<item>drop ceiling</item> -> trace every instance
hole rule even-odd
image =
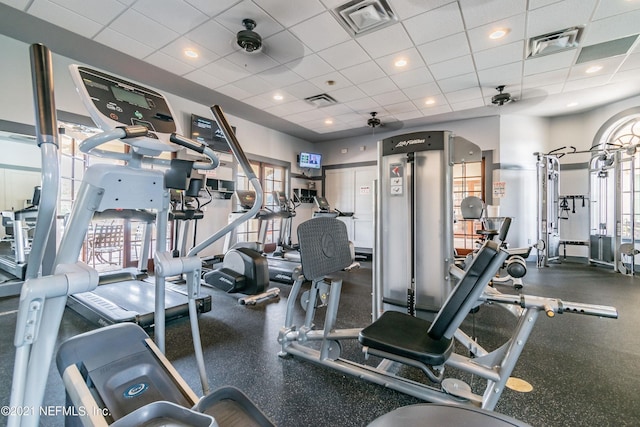
[[[461,118],[511,113],[550,116],[587,109],[640,94],[640,43],[636,37],[640,31],[640,0],[387,0],[394,18],[384,26],[355,36],[339,23],[336,8],[350,2],[341,0],[0,0],[0,33],[28,42],[43,41],[55,52],[106,69],[205,104],[218,103],[234,114],[310,141],[323,141],[370,132],[366,124],[372,111],[386,126],[396,129]],[[528,39],[573,27],[582,28],[579,46],[528,59]],[[263,41],[262,51],[250,55],[240,50],[234,40],[244,18],[252,18]],[[628,50],[603,57],[597,45],[631,37]],[[499,84],[518,101],[499,107],[490,104]],[[367,0],[356,18],[368,24],[378,18]],[[593,61],[576,63],[583,46],[600,52]],[[320,106],[304,100],[323,93],[337,101]],[[488,36],[498,28],[507,31],[505,36],[494,40]],[[188,48],[198,54],[194,59],[184,54]]]

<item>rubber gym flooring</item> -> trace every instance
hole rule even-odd
[[[562,314],[552,318],[540,317],[512,375],[531,383],[533,390],[526,393],[506,389],[495,410],[536,426],[640,426],[640,279],[620,275],[604,268],[577,263],[565,262],[539,270],[530,264],[523,293],[558,298],[570,301],[615,306],[619,312],[619,320],[572,314]],[[242,389],[278,426],[363,426],[379,416],[401,406],[421,402],[415,398],[293,358],[278,358],[277,334],[283,322],[289,286],[274,284],[282,289],[280,300],[253,307],[240,306],[232,296],[206,288],[202,290],[213,295],[213,310],[201,316],[200,322],[209,378],[212,387],[232,385]],[[360,327],[369,323],[371,306],[371,264],[365,262],[361,270],[341,274],[344,280],[338,327]],[[0,299],[0,384],[0,406],[8,405],[14,355],[13,338],[18,297]],[[177,320],[167,325],[167,356],[198,395],[200,387],[193,356],[189,327],[187,320]],[[479,312],[466,320],[464,330],[474,329],[481,345],[491,349],[507,336],[515,318],[495,306],[483,306]],[[95,327],[67,309],[60,332],[60,340]],[[64,400],[63,386],[56,369],[51,367],[44,405],[62,405]],[[363,357],[357,345],[346,344],[343,354],[360,361]],[[63,426],[63,418],[42,418],[42,426]],[[512,293],[512,287],[501,286],[500,291]],[[3,417],[0,425],[7,425]]]

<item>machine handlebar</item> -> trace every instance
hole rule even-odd
[[[485,294],[482,298],[484,301],[517,305],[523,308],[531,308],[545,311],[548,317],[554,317],[555,314],[570,313],[589,315],[610,318],[618,318],[618,313],[616,308],[611,306],[597,305],[573,302],[568,302],[553,298],[525,295],[489,294]]]

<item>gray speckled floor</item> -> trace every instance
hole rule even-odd
[[[530,294],[562,298],[573,301],[617,306],[621,317],[615,320],[569,314],[540,318],[514,372],[514,376],[524,379],[534,386],[532,393],[522,393],[506,390],[495,410],[537,426],[640,426],[640,335],[637,331],[640,323],[640,278],[630,278],[613,273],[605,269],[578,264],[565,263],[541,270],[530,266],[525,291]],[[231,296],[205,289],[213,294],[213,311],[201,316],[200,320],[209,378],[212,386],[233,385],[243,390],[278,426],[362,426],[383,414],[403,405],[419,403],[417,399],[292,358],[279,359],[276,338],[283,321],[289,286],[278,285],[282,290],[282,298],[256,307],[239,306]],[[365,268],[345,276],[338,327],[364,326],[370,318],[371,267],[365,264]],[[0,405],[8,405],[14,353],[12,341],[16,315],[17,298],[0,299],[0,383]],[[167,356],[197,393],[200,387],[192,354],[188,322],[179,319],[167,327]],[[497,307],[483,307],[475,317],[475,328],[482,344],[491,348],[507,335],[514,320]],[[60,334],[61,339],[94,328],[72,312],[66,312]],[[45,405],[62,405],[64,398],[62,384],[57,372],[51,369]],[[362,360],[358,345],[345,345],[344,354]],[[63,426],[63,419],[52,417],[42,419],[43,426]],[[465,323],[467,330],[473,324],[470,320]],[[0,419],[0,425],[6,425],[6,419]]]

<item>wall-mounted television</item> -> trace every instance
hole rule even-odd
[[[321,165],[322,155],[315,153],[301,152],[299,155],[299,159],[298,164],[300,169],[320,169]]]
[[[230,153],[231,151],[216,121],[212,118],[208,118],[192,114],[191,117],[191,139],[205,143],[214,151]],[[233,127],[234,134],[237,128]]]

